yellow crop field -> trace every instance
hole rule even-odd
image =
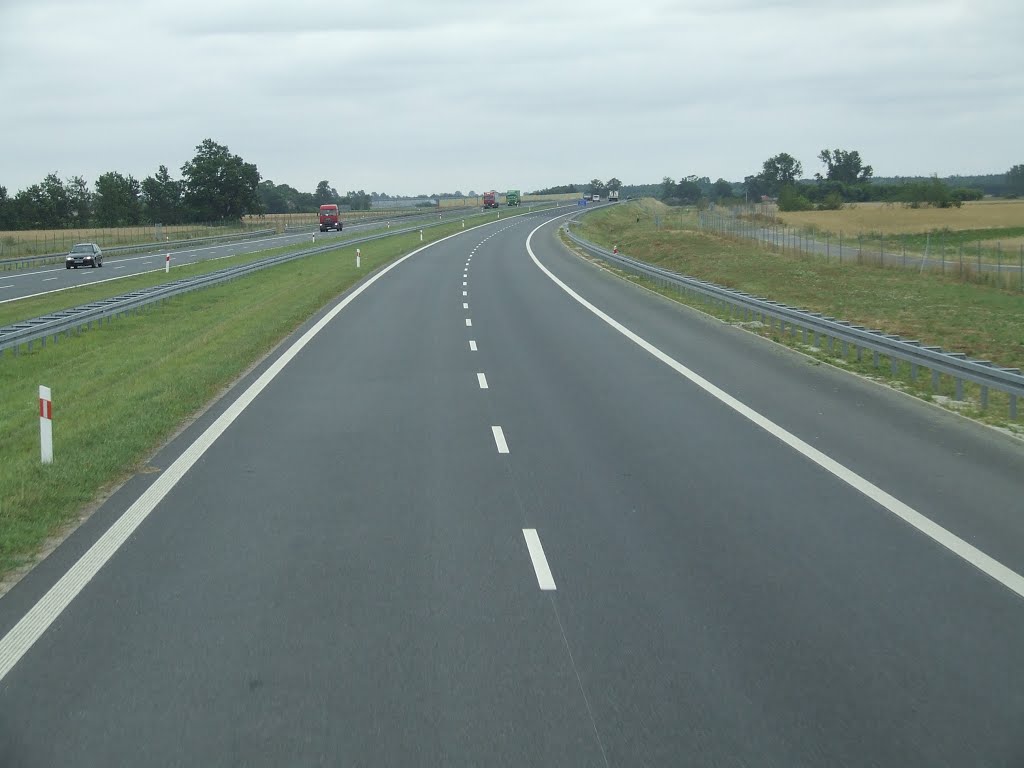
[[[957,231],[1024,227],[1024,200],[990,200],[964,203],[961,208],[942,209],[927,207],[913,209],[899,204],[871,203],[849,204],[838,211],[812,211],[779,213],[778,218],[786,227],[813,228],[821,232],[855,235],[883,234],[887,235],[923,233],[942,230]]]

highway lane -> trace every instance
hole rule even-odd
[[[0,763],[49,766],[74,753],[75,764],[900,765],[1006,765],[1022,758],[1020,665],[1024,623],[1020,598],[712,398],[569,299],[526,255],[529,219],[497,223],[430,247],[383,276],[308,343],[234,421],[0,683]],[[1020,567],[1019,447],[879,388],[830,371],[620,282],[565,253],[547,227],[531,241],[541,262],[609,313],[784,426],[956,531]],[[152,480],[135,478],[0,604],[4,632]],[[228,407],[240,387],[152,461],[163,469]],[[964,507],[970,497],[1000,511]],[[534,530],[545,556],[529,547]]]
[[[101,268],[81,268],[69,270],[62,264],[0,273],[0,304],[54,292],[64,291],[101,282],[112,282],[128,276],[165,270],[165,257],[170,254],[170,267],[172,271],[177,267],[202,261],[223,259],[289,245],[313,241],[314,234],[318,243],[328,242],[332,239],[345,239],[355,233],[363,235],[378,231],[383,232],[419,224],[430,224],[439,221],[436,213],[413,217],[398,217],[393,220],[346,223],[342,232],[294,232],[235,242],[229,242],[182,248],[169,247],[165,252],[105,257]],[[468,212],[458,211],[444,214],[447,219],[464,218]]]

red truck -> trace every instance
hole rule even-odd
[[[483,194],[483,209],[494,208],[498,208],[499,206],[497,199],[497,192],[492,190]]]
[[[338,205],[334,204],[325,204],[320,206],[319,213],[319,226],[321,232],[325,232],[331,229],[334,229],[340,232],[344,228],[340,218]]]

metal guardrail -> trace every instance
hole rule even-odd
[[[357,245],[395,235],[407,234],[451,223],[451,220],[440,220],[341,241],[335,240],[329,244],[292,253],[263,259],[234,267],[229,267],[206,274],[177,280],[23,321],[0,329],[0,358],[5,350],[11,349],[16,356],[20,347],[25,344],[31,352],[34,341],[40,341],[44,348],[48,337],[56,344],[61,334],[69,335],[81,328],[91,328],[93,322],[109,321],[114,317],[138,310],[144,306],[201,288],[236,279],[260,270],[312,255]]]
[[[276,229],[263,229],[243,232],[170,241],[135,244],[102,248],[104,256],[114,253],[122,253],[141,252],[149,250],[156,251],[161,251],[169,249],[175,250],[193,245],[230,240],[244,240],[276,234]],[[35,256],[18,257],[0,260],[0,268],[7,269],[15,269],[22,268],[36,264],[45,264],[63,261],[67,252],[54,254],[47,254]]]
[[[1017,399],[1024,395],[1024,377],[1019,369],[1002,367],[988,361],[967,358],[963,353],[951,352],[894,335],[755,296],[666,270],[609,250],[576,235],[568,224],[564,227],[568,237],[580,247],[606,261],[638,275],[653,279],[665,287],[673,287],[717,304],[730,313],[741,312],[745,322],[757,319],[784,334],[788,329],[792,338],[800,329],[805,344],[812,333],[815,349],[827,342],[829,351],[833,353],[835,343],[840,342],[842,356],[846,356],[852,346],[860,360],[861,350],[871,350],[876,368],[882,355],[889,358],[894,377],[900,362],[909,363],[911,378],[916,381],[921,368],[931,370],[931,389],[937,392],[940,374],[946,374],[955,380],[956,400],[963,400],[963,385],[966,380],[979,386],[981,409],[987,408],[990,388],[1008,394],[1010,419],[1017,419]]]

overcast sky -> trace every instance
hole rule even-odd
[[[365,0],[0,0],[0,182],[12,195],[50,173],[92,181],[111,169],[143,179],[165,163],[175,179],[202,139],[211,138],[258,166],[263,178],[311,192],[322,178],[342,192],[357,189],[398,194],[541,187],[615,177],[630,185],[693,174],[737,181],[760,170],[763,160],[785,150],[802,161],[806,177],[822,169],[816,155],[823,148],[857,149],[879,176],[1001,173],[1024,158],[1024,1],[1010,0]]]

